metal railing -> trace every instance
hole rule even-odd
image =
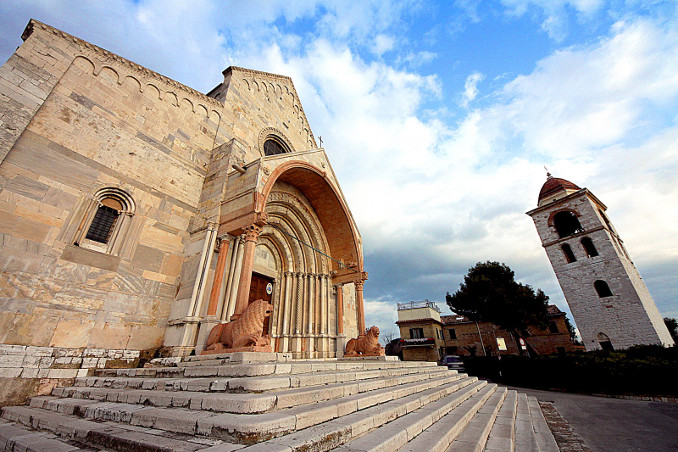
[[[427,299],[423,301],[413,301],[405,303],[397,303],[397,311],[404,310],[415,309],[420,308],[424,308],[428,307],[440,313],[441,311],[434,302],[431,302]]]

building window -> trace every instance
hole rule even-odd
[[[423,332],[423,328],[411,328],[410,331],[410,338],[413,339],[419,339],[424,337]]]
[[[598,253],[592,241],[589,237],[584,237],[581,241],[581,243],[586,253],[589,258],[592,257],[598,256]]]
[[[594,287],[599,297],[601,298],[613,296],[613,295],[608,285],[605,281],[600,280],[596,280],[594,283]]]
[[[606,334],[601,332],[597,335],[597,339],[603,351],[614,351],[614,347],[613,347],[609,338]]]
[[[118,188],[105,188],[96,192],[92,200],[88,200],[81,214],[80,226],[77,231],[73,242],[76,246],[110,254],[116,254],[120,247],[129,226],[129,218],[135,213],[135,203],[129,194]]]
[[[273,136],[269,136],[264,143],[264,154],[267,156],[291,152],[289,150],[282,140],[278,139]]]
[[[561,249],[565,257],[567,263],[569,263],[576,262],[576,258],[569,244],[563,244],[562,246],[561,244]]]
[[[555,214],[553,218],[553,223],[558,234],[560,238],[564,238],[579,232],[584,231],[577,217],[573,212],[569,211],[562,211]]]
[[[559,332],[558,327],[556,322],[555,321],[551,321],[548,325],[549,327],[549,331],[554,334],[560,333]]]
[[[451,340],[455,340],[457,339],[456,330],[452,328],[453,329],[449,329],[448,331],[450,339]]]

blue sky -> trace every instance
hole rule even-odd
[[[562,310],[568,309],[527,212],[536,206],[537,194],[545,179],[544,164],[553,174],[588,188],[608,206],[608,212],[664,316],[678,317],[678,233],[678,8],[675,1],[625,0],[370,1],[355,2],[320,0],[219,1],[112,0],[104,2],[6,0],[0,3],[0,60],[4,61],[19,44],[23,28],[31,17],[71,33],[206,93],[221,81],[221,71],[231,64],[292,76],[315,135],[322,138],[363,237],[369,280],[365,286],[367,321],[394,333],[395,303],[428,298],[444,307],[445,292],[456,290],[465,272],[478,261],[495,260],[509,264],[521,281],[543,289]]]

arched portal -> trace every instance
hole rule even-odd
[[[221,233],[231,237],[230,254],[222,254],[223,268],[217,263],[217,273],[226,275],[216,282],[212,291],[215,295],[212,311],[224,321],[238,319],[252,301],[261,298],[271,302],[274,309],[265,329],[271,336],[272,351],[292,353],[296,357],[331,357],[342,354],[346,336],[365,332],[362,292],[363,281],[368,277],[363,270],[363,260],[359,234],[341,193],[325,172],[305,161],[293,160],[281,164],[268,175],[264,170],[260,175],[265,181],[254,193],[252,210],[238,210],[236,220],[229,223],[228,216],[222,216]]]
[[[354,274],[354,281],[359,280],[362,274],[362,255],[356,227],[338,192],[320,170],[304,162],[288,162],[274,171],[263,190],[262,203],[257,207],[266,214],[267,221],[258,237],[261,242],[270,244],[270,249],[276,250],[276,260],[280,262],[272,303],[274,308],[270,322],[273,350],[279,352],[288,352],[301,357],[322,357],[333,356],[337,346],[337,335],[342,329],[333,288],[333,275]]]

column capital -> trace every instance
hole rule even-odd
[[[252,224],[244,228],[244,233],[245,241],[253,242],[257,242],[259,234],[261,233],[262,227],[256,224]]]

